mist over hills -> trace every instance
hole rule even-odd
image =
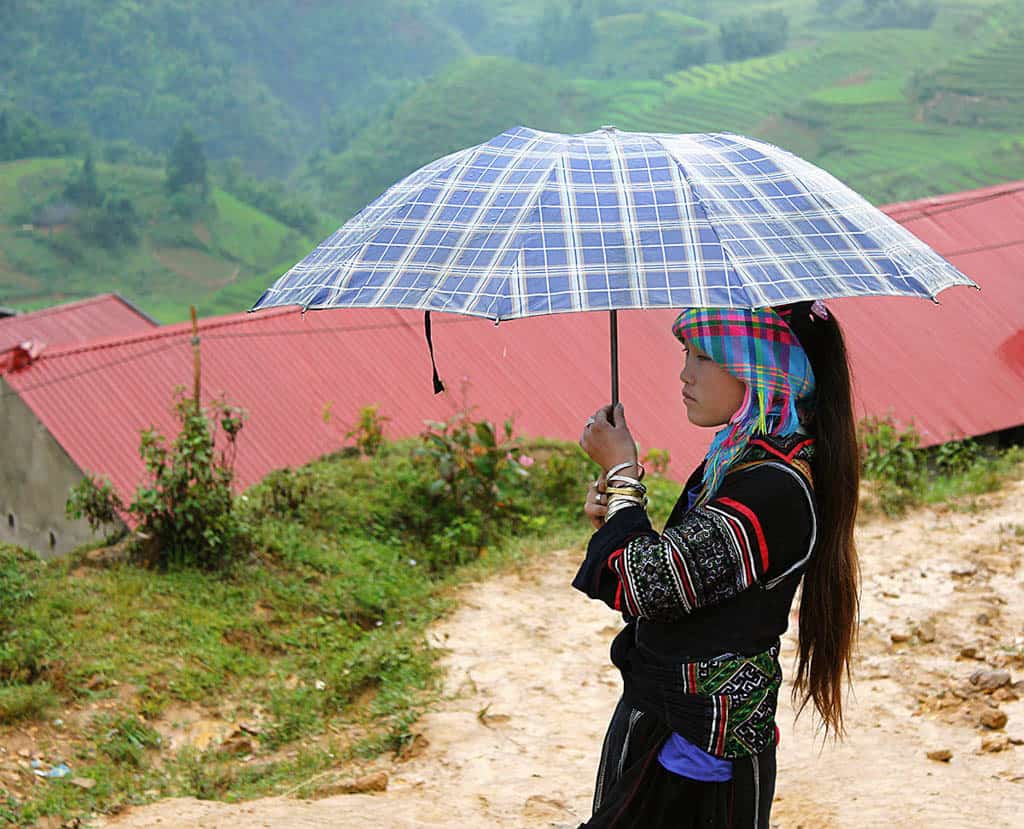
[[[609,122],[626,129],[672,132],[731,130],[773,141],[820,164],[878,203],[1024,177],[1024,2],[916,0],[782,0],[772,3],[696,0],[504,0],[405,0],[226,3],[209,0],[5,0],[0,6],[0,304],[37,304],[86,290],[91,281],[142,288],[165,316],[190,285],[176,285],[162,255],[137,264],[152,234],[145,228],[134,245],[99,256],[87,238],[77,247],[68,236],[11,235],[65,192],[55,181],[67,178],[88,150],[95,153],[112,198],[144,193],[148,228],[167,223],[155,248],[191,249],[223,263],[200,269],[218,276],[191,284],[209,312],[235,310],[249,278],[254,285],[306,243],[329,232],[400,177],[435,157],[486,139],[514,124],[567,132],[589,131]],[[216,196],[194,215],[176,214],[136,170],[160,170],[176,137],[187,124],[201,141]],[[242,260],[234,242],[218,248],[181,228],[216,227],[228,197],[285,229],[271,235],[292,240]],[[34,157],[66,158],[59,170],[25,172],[24,161]]]

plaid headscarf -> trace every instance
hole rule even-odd
[[[754,434],[791,435],[801,425],[796,407],[812,408],[815,385],[814,374],[806,353],[786,321],[773,309],[692,308],[681,312],[673,326],[673,333],[682,342],[692,342],[746,385],[744,401],[725,427],[717,433],[708,450],[703,477],[703,488],[695,504],[705,504],[716,492],[730,464],[743,452]]]

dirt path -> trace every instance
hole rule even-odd
[[[844,744],[822,746],[807,715],[794,725],[790,708],[780,711],[782,738],[774,827],[810,829],[884,827],[1019,827],[1024,806],[1024,622],[1024,480],[980,501],[980,510],[924,509],[899,522],[876,519],[863,522],[858,531],[864,570],[861,647],[848,714],[851,735]],[[385,793],[336,795],[311,801],[274,798],[233,805],[180,799],[137,809],[104,825],[121,829],[188,827],[546,827],[573,826],[588,814],[591,788],[605,722],[618,696],[618,678],[607,662],[607,645],[617,629],[616,615],[567,588],[580,552],[560,550],[517,574],[507,574],[466,589],[461,608],[431,633],[447,650],[447,700],[418,724],[420,750],[412,757],[385,767],[390,779]],[[946,763],[925,756],[941,749],[952,754]],[[783,664],[789,669],[793,643],[789,640]]]

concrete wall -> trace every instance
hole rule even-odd
[[[4,380],[0,377],[0,541],[32,549],[45,558],[60,556],[95,537],[84,520],[72,521],[65,516],[65,504],[70,490],[84,475],[31,410]]]

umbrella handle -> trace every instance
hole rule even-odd
[[[617,310],[610,310],[610,339],[611,373],[611,404],[613,408],[619,401],[618,345]]]

